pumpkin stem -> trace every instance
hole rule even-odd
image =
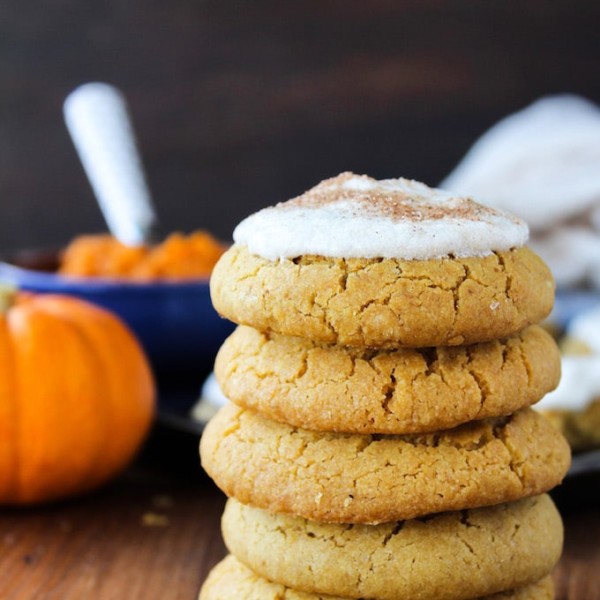
[[[5,314],[10,308],[14,304],[16,296],[18,291],[17,287],[10,283],[4,282],[0,282],[0,314]]]

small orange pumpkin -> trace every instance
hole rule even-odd
[[[53,500],[86,492],[103,484],[127,466],[145,438],[153,419],[155,400],[155,385],[148,362],[138,342],[117,317],[105,310],[82,300],[60,295],[35,295],[0,291],[0,504],[28,504]]]

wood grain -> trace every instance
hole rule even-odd
[[[600,600],[600,510],[596,507],[581,511],[575,510],[562,514],[565,524],[565,549],[561,560],[555,572],[557,600]]]
[[[48,508],[6,512],[0,515],[0,548],[1,556],[0,596],[3,600],[56,599],[170,598],[177,599],[194,598],[207,572],[225,552],[218,527],[224,499],[206,479],[201,487],[158,480],[146,474],[133,471],[118,483],[101,493],[83,500]]]
[[[156,435],[137,465],[111,486],[89,497],[47,507],[0,511],[0,599],[5,600],[52,600],[99,599],[189,600],[195,598],[208,571],[226,553],[220,534],[220,518],[225,499],[197,465],[195,440]],[[579,488],[569,482],[563,486],[563,497],[568,497],[563,513],[566,532],[565,552],[556,572],[557,600],[600,600],[600,510],[590,490],[597,489],[600,478],[595,477]]]

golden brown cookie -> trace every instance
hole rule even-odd
[[[483,596],[535,583],[548,575],[560,556],[563,536],[561,519],[550,498],[542,495],[508,504],[430,516],[423,519],[370,525],[324,524],[292,516],[280,515],[247,506],[230,499],[227,503],[222,522],[223,535],[229,551],[260,576],[288,587],[314,594],[328,594],[341,597],[392,600],[407,598],[422,600],[455,600]]]
[[[595,399],[586,407],[580,411],[553,409],[541,411],[565,436],[571,447],[575,451],[589,450],[600,447],[600,399]]]
[[[228,398],[239,405],[253,409],[275,420],[308,429],[356,433],[379,433],[394,434],[417,433],[447,429],[472,420],[505,415],[532,404],[557,386],[560,376],[560,356],[556,343],[542,328],[533,325],[510,339],[466,346],[417,349],[378,350],[322,344],[301,338],[265,333],[241,325],[224,343],[217,356],[215,370],[220,387]]]
[[[351,600],[351,598],[302,592],[268,580],[256,574],[250,569],[241,563],[232,555],[228,556],[214,567],[204,584],[199,595],[199,600]],[[517,589],[479,598],[478,600],[554,600],[554,588],[552,579],[549,575],[538,582]],[[395,600],[406,600],[399,596]]]
[[[424,260],[326,258],[317,256],[301,256],[292,260],[271,261],[248,252],[244,246],[233,245],[221,258],[211,275],[211,294],[213,303],[218,312],[235,322],[261,330],[308,338],[322,342],[353,346],[394,347],[402,346],[415,347],[461,345],[509,337],[529,325],[541,321],[550,313],[554,296],[554,283],[549,269],[537,255],[526,247],[475,258],[448,258]]]
[[[206,427],[201,440],[202,465],[218,486],[228,495],[248,504],[273,511],[293,514],[324,522],[374,523],[411,518],[432,513],[496,504],[544,492],[560,483],[570,464],[569,447],[561,434],[541,415],[530,409],[524,409],[511,416],[469,423],[449,431],[418,435],[396,436],[324,433],[299,429],[270,420],[249,409],[229,405],[222,408]]]

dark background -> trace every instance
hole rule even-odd
[[[0,2],[0,251],[61,244],[78,233],[103,230],[105,226],[62,122],[62,103],[68,92],[84,81],[101,80],[119,85],[129,100],[157,209],[165,231],[206,227],[228,240],[233,226],[249,212],[301,192],[322,179],[347,169],[380,177],[408,176],[434,185],[450,171],[476,137],[503,116],[548,93],[574,92],[600,102],[599,42],[600,4],[596,1],[447,2],[431,1],[203,1],[199,0],[82,2],[74,0]]]

